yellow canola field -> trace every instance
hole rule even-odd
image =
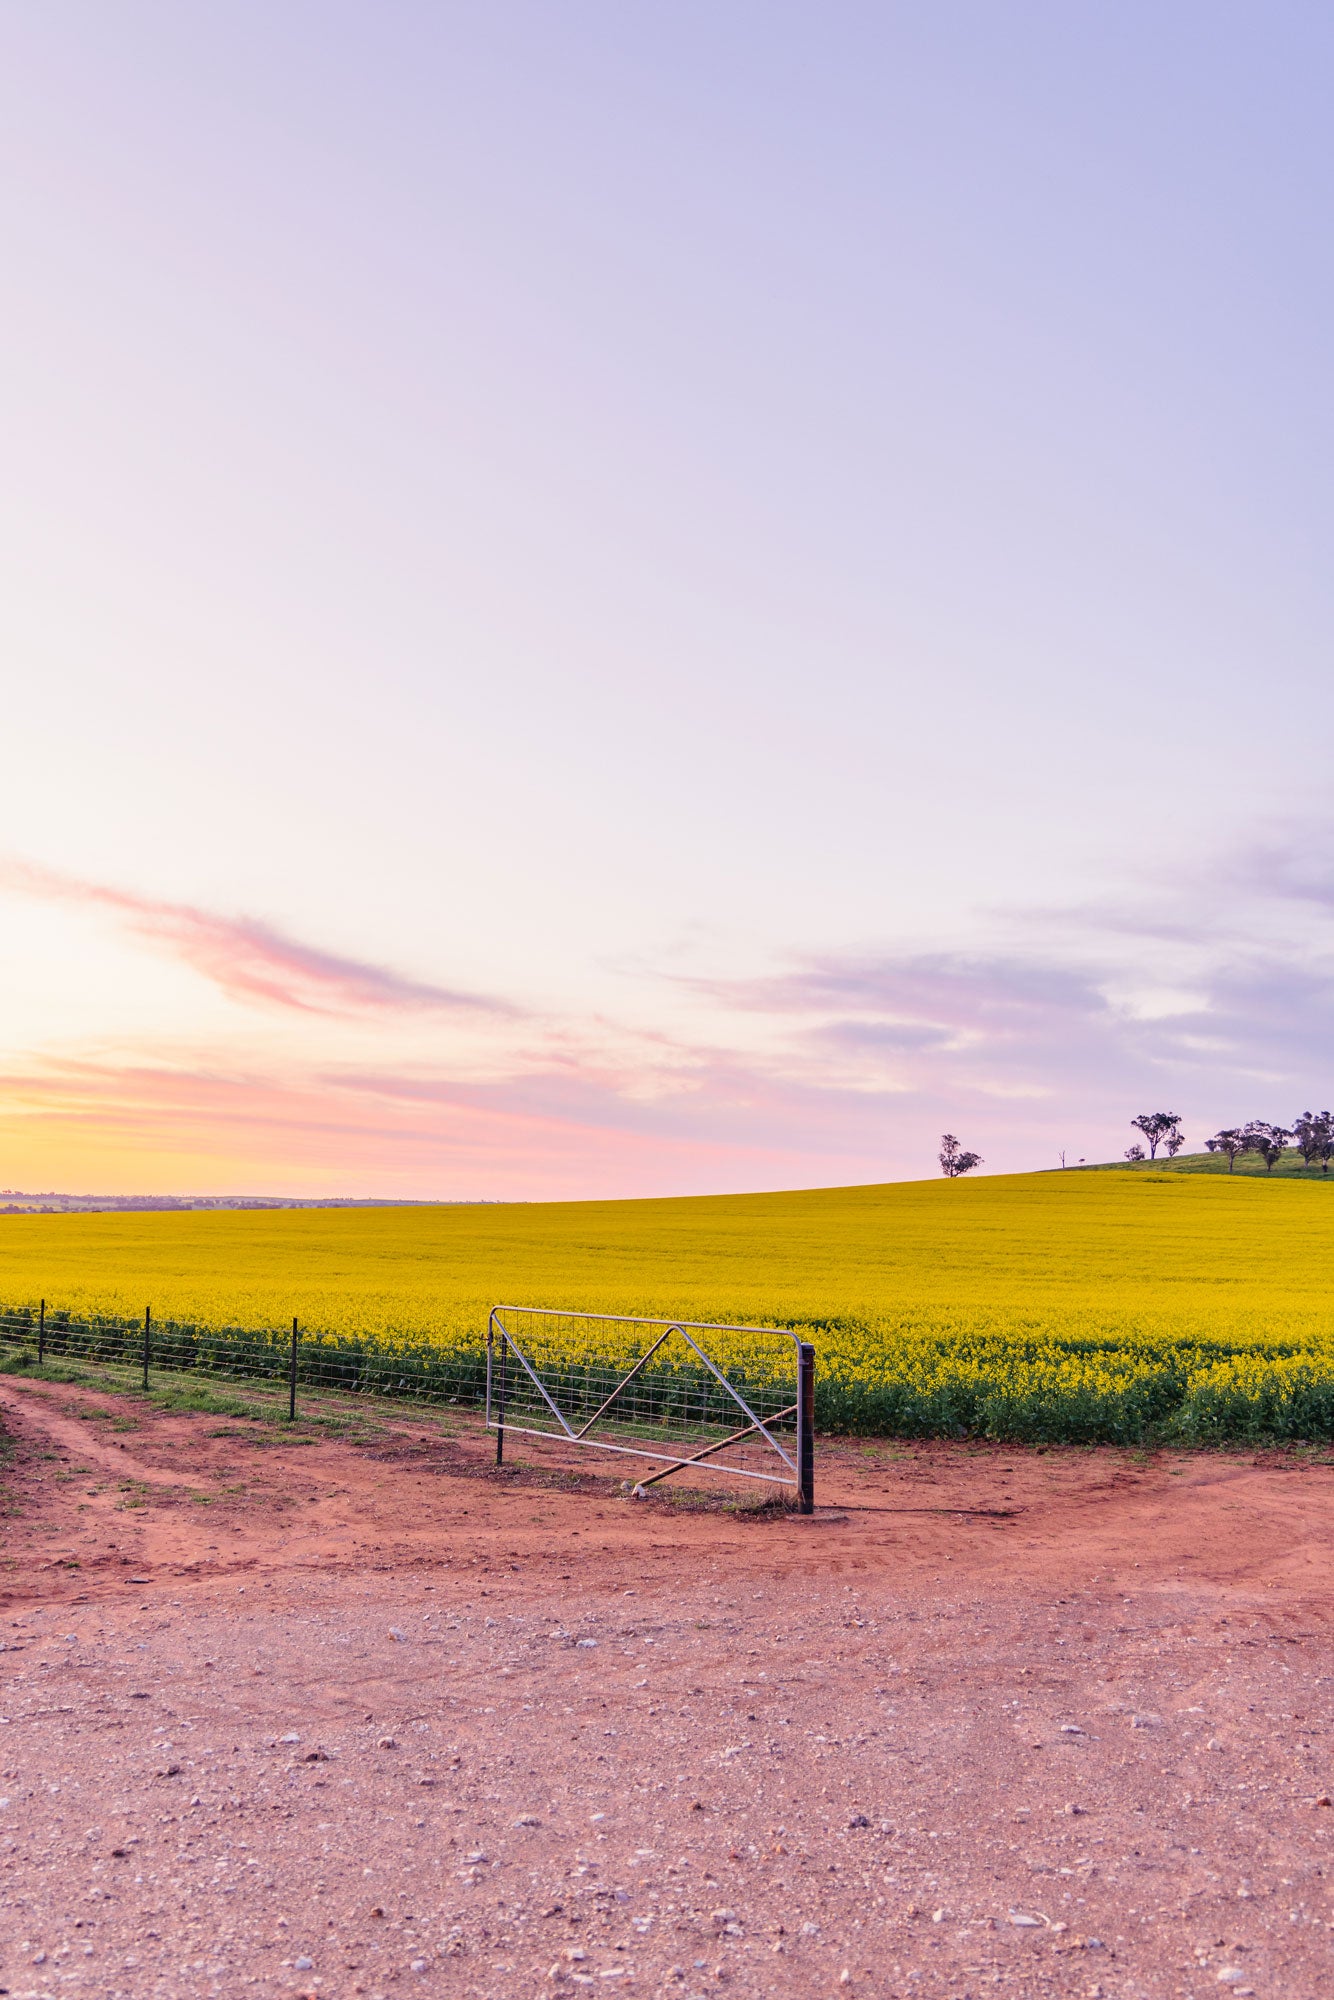
[[[0,1308],[34,1306],[39,1296],[80,1316],[143,1312],[204,1328],[282,1328],[294,1315],[335,1348],[371,1346],[406,1369],[476,1354],[493,1302],[799,1327],[817,1342],[821,1421],[830,1427],[1049,1439],[1334,1436],[1334,1194],[1329,1183],[1124,1172],[1073,1172],[753,1195],[617,1202],[323,1211],[255,1211],[0,1217]],[[614,1361],[635,1352],[632,1332],[583,1331],[587,1358]]]

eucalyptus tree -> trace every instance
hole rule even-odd
[[[1160,1145],[1170,1157],[1174,1157],[1184,1143],[1184,1136],[1180,1130],[1181,1115],[1161,1112],[1141,1114],[1131,1120],[1132,1127],[1142,1132],[1148,1144],[1150,1161],[1155,1159]]]
[[[1280,1159],[1293,1135],[1291,1130],[1265,1121],[1251,1120],[1243,1129],[1246,1150],[1256,1153],[1265,1160],[1267,1172],[1271,1172],[1274,1164]]]
[[[1306,1110],[1295,1119],[1291,1135],[1305,1164],[1311,1166],[1319,1162],[1324,1172],[1328,1172],[1330,1158],[1334,1155],[1334,1116],[1328,1110],[1315,1113]]]
[[[1227,1155],[1229,1173],[1233,1172],[1236,1158],[1250,1149],[1246,1133],[1242,1128],[1225,1128],[1205,1141],[1208,1150],[1221,1152]]]
[[[984,1163],[981,1156],[974,1152],[963,1150],[957,1136],[947,1133],[942,1136],[939,1160],[942,1172],[947,1177],[953,1178],[966,1174],[976,1167]]]

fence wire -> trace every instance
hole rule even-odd
[[[142,1370],[146,1352],[149,1371],[187,1372],[217,1381],[254,1381],[290,1389],[293,1380],[305,1389],[417,1399],[424,1402],[481,1405],[485,1400],[486,1352],[480,1333],[474,1346],[440,1349],[422,1345],[400,1350],[368,1337],[328,1337],[299,1331],[294,1342],[291,1328],[267,1330],[213,1329],[150,1315],[145,1342],[145,1318],[97,1314],[81,1318],[70,1311],[39,1305],[0,1307],[0,1339],[34,1362],[77,1361]]]

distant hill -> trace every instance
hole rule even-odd
[[[1228,1175],[1228,1160],[1223,1154],[1203,1151],[1196,1153],[1182,1153],[1172,1160],[1160,1156],[1156,1161],[1130,1162],[1123,1160],[1087,1164],[1065,1170],[1085,1173],[1114,1171],[1147,1174]],[[1334,1187],[1334,1169],[1327,1173],[1318,1166],[1308,1168],[1295,1151],[1288,1150],[1268,1173],[1262,1159],[1257,1154],[1247,1154],[1237,1157],[1232,1178],[1289,1179],[1327,1183]]]
[[[123,1195],[73,1194],[54,1191],[35,1193],[6,1189],[0,1191],[0,1214],[189,1211],[201,1210],[230,1211],[303,1209],[390,1208],[429,1206],[481,1205],[356,1197],[314,1197],[171,1195]]]

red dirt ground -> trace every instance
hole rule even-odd
[[[746,1516],[623,1497],[615,1481],[566,1474],[555,1449],[527,1444],[499,1477],[474,1419],[377,1415],[346,1432],[165,1412],[143,1398],[1,1377],[0,1411],[13,1443],[0,1591],[0,1990],[14,1996],[443,1995],[492,2000],[627,1990],[643,1995],[1104,1996],[1137,2000],[1231,1992],[1308,2000],[1333,1990],[1329,1736],[1333,1464],[1295,1454],[1160,1455],[887,1444],[822,1445],[815,1520]]]

